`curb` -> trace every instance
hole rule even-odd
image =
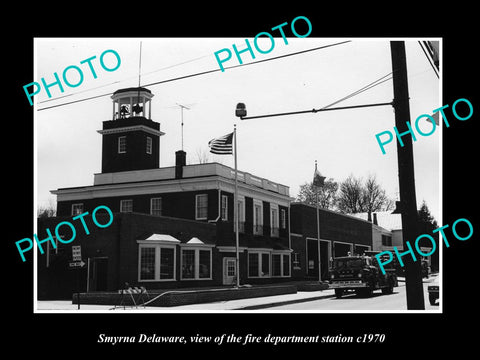
[[[326,298],[335,297],[335,295],[333,294],[326,294],[324,295],[323,295],[307,298],[280,301],[269,303],[255,305],[251,305],[233,309],[231,310],[252,310],[263,309],[271,307],[286,305],[305,302],[313,301]]]

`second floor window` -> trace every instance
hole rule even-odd
[[[80,203],[76,204],[72,204],[72,216],[79,215],[83,213],[83,203]]]
[[[151,202],[150,213],[153,215],[162,215],[162,198],[151,198]]]
[[[225,221],[228,220],[228,196],[224,195],[222,195],[221,200],[221,219]]]
[[[196,195],[195,218],[197,220],[206,220],[208,216],[208,195],[206,194],[198,194],[200,195]]]
[[[287,227],[286,210],[284,209],[280,209],[280,228],[282,229],[286,229]]]
[[[253,230],[254,234],[258,235],[262,235],[263,233],[263,208],[262,203],[263,202],[254,200],[254,212],[253,216],[254,216],[253,220],[253,224],[254,228]]]
[[[133,200],[129,199],[127,200],[121,200],[120,203],[120,212],[132,212],[133,210]]]

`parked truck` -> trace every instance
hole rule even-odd
[[[370,297],[374,290],[380,289],[384,295],[393,293],[393,288],[398,286],[397,276],[395,272],[395,264],[392,264],[388,269],[385,265],[385,274],[383,274],[375,257],[372,255],[365,255],[338,257],[333,259],[330,274],[329,288],[335,289],[335,294],[337,298],[341,298],[347,292],[354,292],[361,296]]]

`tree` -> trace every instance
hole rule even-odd
[[[343,213],[359,213],[364,212],[371,213],[379,211],[386,211],[392,209],[395,202],[387,196],[385,191],[377,181],[375,176],[371,175],[363,182],[361,178],[356,178],[351,174],[347,179],[340,184],[337,205],[339,211]]]
[[[318,188],[319,202],[319,207],[326,209],[333,209],[336,204],[336,196],[338,188],[338,183],[331,179],[329,179],[324,182],[324,186]],[[316,206],[316,197],[317,187],[313,185],[313,181],[309,183],[306,183],[300,186],[299,194],[296,199],[296,201]]]
[[[439,242],[439,236],[438,232],[434,233],[433,232],[438,226],[437,222],[431,214],[429,209],[424,199],[418,213],[418,230],[419,234],[427,234],[433,237],[438,250]],[[432,271],[434,272],[439,270],[439,251],[435,251],[431,256],[431,261],[430,266]],[[433,247],[432,242],[423,238],[419,241],[419,245],[429,248]]]
[[[356,213],[363,212],[363,194],[361,180],[356,178],[351,174],[346,180],[340,183],[338,196],[337,203],[338,210],[343,213]]]
[[[435,219],[431,214],[429,209],[425,201],[424,199],[419,210],[418,211],[418,216],[419,230],[423,235],[423,233],[432,234],[432,231],[438,227],[437,221]]]
[[[363,200],[362,200],[364,211],[368,213],[372,213],[378,211],[385,211],[393,209],[394,201],[388,198],[384,189],[382,189],[380,185],[377,181],[375,175],[369,175],[369,177],[367,178],[363,187]]]
[[[197,159],[199,164],[204,164],[209,162],[210,161],[209,156],[209,152],[206,150],[202,148],[197,148],[196,153]]]
[[[37,214],[38,218],[47,218],[56,216],[56,206],[54,201],[50,198],[48,201],[48,205],[42,205],[38,206],[37,210]]]

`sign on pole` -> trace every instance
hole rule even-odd
[[[77,262],[82,260],[81,257],[81,246],[72,246],[72,261]]]
[[[85,262],[81,261],[72,261],[74,262],[69,262],[69,267],[70,269],[79,268],[83,267],[85,264]]]

